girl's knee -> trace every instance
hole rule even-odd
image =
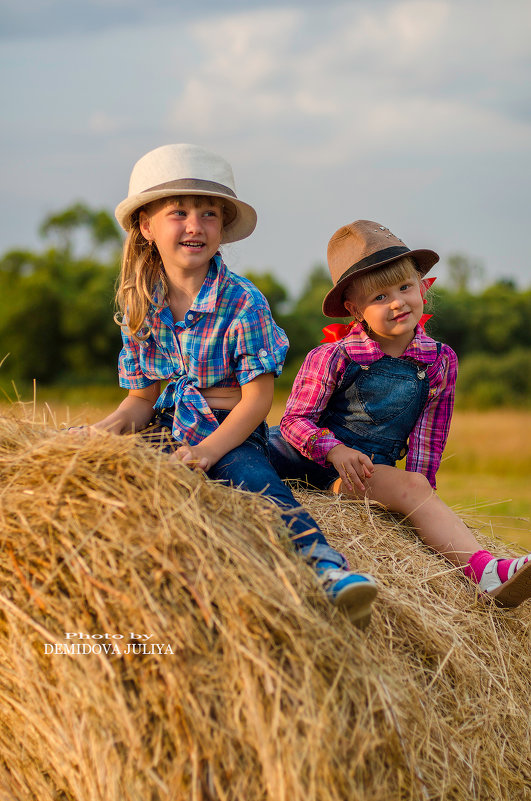
[[[392,484],[387,486],[387,490],[380,499],[390,510],[399,513],[408,517],[415,513],[419,510],[424,508],[425,504],[430,501],[433,495],[433,491],[427,479],[422,474],[403,471],[395,468],[396,473],[393,477]]]
[[[399,471],[401,479],[400,484],[401,490],[410,497],[422,501],[433,494],[433,490],[428,480],[423,474],[415,472]]]

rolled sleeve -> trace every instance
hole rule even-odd
[[[330,429],[318,429],[308,437],[305,444],[301,446],[302,453],[309,458],[322,466],[328,466],[327,455],[331,449],[338,445],[343,444],[333,433]]]
[[[246,384],[258,376],[267,373],[272,373],[277,377],[281,374],[283,365],[289,344],[284,331],[275,324],[268,308],[259,307],[239,317],[235,322],[232,333],[234,345],[232,354],[235,364],[234,371],[239,384]]]

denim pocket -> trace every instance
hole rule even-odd
[[[401,370],[399,374],[394,373],[390,365],[383,365],[377,368],[372,367],[360,375],[357,382],[347,389],[345,394],[349,404],[349,413],[355,415],[361,404],[364,414],[376,425],[389,421],[405,413],[416,402],[419,395],[419,382],[415,375],[406,374]]]
[[[268,457],[268,429],[267,425],[264,421],[250,434],[246,441],[250,444],[252,444],[259,448]]]

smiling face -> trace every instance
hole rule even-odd
[[[423,300],[420,277],[410,258],[401,260],[401,264],[395,263],[392,270],[388,269],[379,276],[375,275],[364,281],[354,281],[348,291],[344,302],[347,309],[353,317],[364,320],[368,328],[370,337],[379,343],[383,351],[389,355],[401,355],[414,336],[416,327],[423,313]]]
[[[154,202],[140,211],[139,218],[140,231],[147,241],[155,243],[165,269],[168,274],[193,271],[203,272],[206,276],[211,258],[217,251],[221,242],[223,210],[222,202],[217,197],[201,196],[182,196]]]

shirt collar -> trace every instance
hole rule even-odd
[[[414,338],[413,339],[404,353],[402,358],[410,358],[415,360],[424,364],[432,364],[436,361],[438,354],[436,341],[427,335],[423,328],[419,325],[417,325]]]
[[[202,312],[215,312],[217,304],[218,295],[225,279],[227,269],[218,251],[211,260],[208,272],[199,292],[190,308],[191,311]]]
[[[354,325],[349,333],[341,342],[342,346],[349,358],[360,363],[369,364],[385,356],[379,344],[368,336],[362,324]],[[417,325],[414,337],[400,358],[408,358],[426,364],[433,364],[437,358],[437,343],[425,333],[421,326]]]
[[[202,286],[199,292],[190,308],[191,311],[202,312],[215,312],[219,292],[226,278],[227,269],[222,259],[221,255],[218,251],[211,260],[208,271]],[[152,295],[152,299],[150,307],[150,314],[152,317],[161,313],[162,309],[168,305],[165,298],[163,285],[160,278],[155,285]]]

